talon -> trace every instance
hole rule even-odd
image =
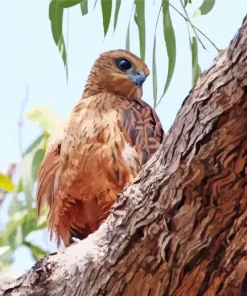
[[[71,241],[72,239],[73,243],[77,243],[81,241],[79,238],[75,237],[71,237]]]

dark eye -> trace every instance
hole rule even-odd
[[[122,59],[117,59],[116,62],[117,67],[122,71],[127,71],[132,69],[132,65],[130,61],[124,58],[120,58]]]

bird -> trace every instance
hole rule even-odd
[[[97,230],[102,222],[107,218],[110,210],[124,188],[131,185],[143,166],[154,154],[160,146],[164,137],[164,131],[156,111],[142,99],[143,91],[143,84],[150,73],[148,66],[137,56],[126,50],[111,50],[101,54],[96,60],[87,79],[81,99],[72,109],[67,120],[58,132],[51,135],[48,141],[46,152],[38,173],[38,182],[36,199],[39,216],[42,208],[47,203],[49,208],[47,222],[51,237],[55,234],[58,248],[62,240],[66,247],[73,243],[73,238],[81,240]]]

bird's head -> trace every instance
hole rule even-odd
[[[147,66],[140,58],[129,52],[125,50],[113,50],[101,54],[99,58],[95,62],[90,73],[85,89],[84,93],[84,97],[94,95],[98,93],[104,92],[108,92],[116,94],[128,99],[132,98],[139,99],[142,97],[142,86],[150,72]]]

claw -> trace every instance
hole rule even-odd
[[[71,237],[71,241],[72,239],[73,243],[77,243],[81,241],[81,240],[76,237]]]

